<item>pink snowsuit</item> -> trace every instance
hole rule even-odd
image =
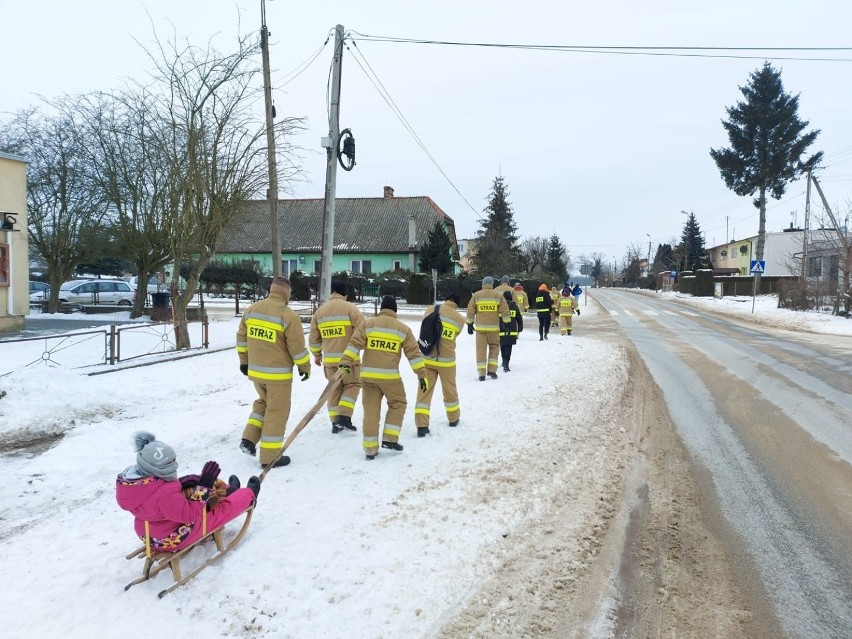
[[[121,473],[116,479],[116,500],[121,508],[130,512],[135,516],[135,532],[144,542],[145,536],[145,522],[148,522],[152,549],[157,551],[172,552],[190,545],[206,534],[237,517],[249,508],[255,497],[254,492],[247,488],[240,488],[222,500],[210,511],[206,512],[206,500],[210,490],[200,485],[194,488],[190,500],[185,496],[178,480],[168,481],[150,475],[136,479],[127,479]]]

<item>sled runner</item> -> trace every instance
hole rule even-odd
[[[214,563],[239,544],[248,529],[254,509],[253,505],[244,512],[245,519],[239,531],[236,535],[226,546],[223,541],[222,533],[226,524],[234,522],[232,520],[209,532],[194,543],[175,552],[166,552],[151,550],[150,545],[150,538],[146,536],[145,544],[140,548],[127,555],[126,560],[141,557],[145,558],[142,576],[126,585],[125,591],[135,585],[151,579],[168,566],[171,570],[175,583],[158,594],[159,599],[163,597],[189,581],[203,570]],[[217,553],[187,575],[182,577],[180,566],[181,559],[186,556],[193,548],[211,539],[215,542]]]

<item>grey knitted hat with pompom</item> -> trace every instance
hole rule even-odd
[[[137,456],[136,466],[144,473],[170,481],[177,479],[177,464],[175,451],[168,445],[161,441],[157,440],[154,434],[145,431],[141,431],[135,434],[134,440]]]

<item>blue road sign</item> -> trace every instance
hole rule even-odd
[[[765,260],[750,260],[750,273],[755,274],[761,274],[765,273]]]

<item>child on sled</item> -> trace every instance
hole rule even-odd
[[[256,501],[260,486],[260,480],[254,476],[249,479],[247,488],[240,488],[239,478],[232,475],[227,483],[218,479],[219,465],[214,461],[207,461],[200,475],[189,475],[178,477],[176,455],[173,449],[150,433],[145,431],[135,434],[136,463],[120,473],[116,480],[116,500],[121,508],[132,513],[135,518],[135,532],[143,541],[150,540],[150,548],[155,551],[172,552],[187,547],[213,530],[242,514]]]

